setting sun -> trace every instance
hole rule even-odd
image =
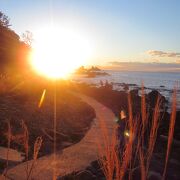
[[[35,40],[31,57],[31,64],[34,70],[35,70],[40,74],[50,78],[63,78],[74,71],[77,68],[82,65],[86,63],[91,54],[92,50],[92,48],[88,40],[81,34],[75,31],[76,30],[61,28],[44,28],[36,34]]]

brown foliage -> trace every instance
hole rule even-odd
[[[125,148],[121,147],[117,148],[118,139],[117,138],[116,133],[112,133],[111,141],[109,141],[109,136],[106,127],[105,123],[101,120],[100,122],[102,131],[102,136],[103,140],[102,144],[99,144],[99,162],[103,170],[106,179],[111,180],[113,179],[120,180],[124,179],[125,176],[128,175],[129,179],[132,179],[132,175],[133,169],[137,169],[137,160],[139,160],[138,166],[140,170],[141,174],[141,179],[143,180],[147,179],[151,160],[155,146],[158,131],[161,119],[160,115],[161,99],[158,97],[157,102],[153,112],[151,123],[149,125],[148,118],[148,113],[146,105],[144,92],[144,88],[142,88],[141,105],[141,117],[137,111],[136,117],[133,116],[132,109],[132,103],[130,93],[128,96],[128,103],[129,117],[127,125],[127,128],[129,132],[129,137],[125,144]],[[167,149],[165,165],[163,176],[165,178],[167,167],[168,159],[172,143],[176,116],[176,91],[174,91],[173,99],[172,112],[170,121],[168,142]],[[149,141],[145,148],[145,139]]]

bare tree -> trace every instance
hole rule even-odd
[[[22,38],[23,42],[24,42],[29,46],[31,46],[33,41],[33,33],[29,31],[24,31],[26,32],[22,34]]]
[[[0,26],[7,27],[7,28],[12,25],[10,25],[10,20],[8,16],[7,16],[3,13],[0,11]]]

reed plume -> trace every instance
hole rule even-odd
[[[174,129],[176,117],[176,109],[177,103],[176,105],[177,101],[176,103],[177,95],[177,91],[175,88],[173,95],[172,111],[171,112],[170,123],[169,128],[168,139],[167,150],[166,154],[165,165],[163,173],[163,179],[165,179],[167,170],[169,156],[171,149],[173,138],[174,133]]]

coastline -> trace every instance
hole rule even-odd
[[[148,93],[153,90],[157,90],[167,99],[169,103],[168,105],[169,109],[168,111],[170,112],[170,109],[172,101],[172,95],[175,87],[177,91],[177,109],[180,110],[180,73],[176,72],[172,73],[168,72],[153,72],[135,71],[105,70],[109,75],[110,76],[97,76],[92,78],[88,78],[81,76],[73,76],[71,77],[72,81],[79,83],[86,83],[93,86],[100,87],[100,83],[101,81],[105,84],[107,80],[109,82],[108,83],[112,84],[114,90],[121,91],[127,86],[131,90],[137,89],[141,90],[142,84],[143,82],[144,89],[146,93]]]
[[[107,86],[99,87],[94,86],[83,83],[77,85],[77,83],[74,87],[77,91],[85,94],[89,96],[94,98],[101,103],[112,110],[115,114],[117,119],[120,115],[121,110],[124,110],[128,118],[128,106],[127,101],[128,92],[130,93],[132,102],[132,111],[134,115],[138,115],[137,112],[141,112],[140,107],[141,109],[141,97],[140,97],[137,89],[128,91],[126,90],[118,91],[112,89],[112,85]],[[156,102],[158,96],[160,96],[161,101],[160,112],[160,119],[161,119],[159,128],[157,134],[157,139],[154,150],[151,163],[150,162],[150,167],[149,176],[156,178],[160,177],[163,171],[166,153],[167,144],[168,140],[168,135],[170,120],[170,114],[164,106],[167,102],[166,98],[157,91],[154,90],[149,93],[145,95],[146,99],[146,103],[148,104],[149,114],[148,120],[149,124],[152,117]],[[178,152],[180,151],[180,125],[179,121],[180,117],[180,112],[178,109],[176,112],[176,117],[173,141],[172,142],[172,148],[171,155],[169,161],[169,167],[167,173],[167,177],[170,179],[176,179],[176,177],[179,177],[180,159]],[[84,175],[86,177],[94,177],[98,176],[102,177],[102,172],[100,168],[98,168],[98,161],[91,163],[85,171],[75,172],[64,178],[67,178],[77,176],[80,174]],[[86,170],[90,170],[91,175],[86,173]],[[139,177],[139,173],[138,171],[134,173]]]

